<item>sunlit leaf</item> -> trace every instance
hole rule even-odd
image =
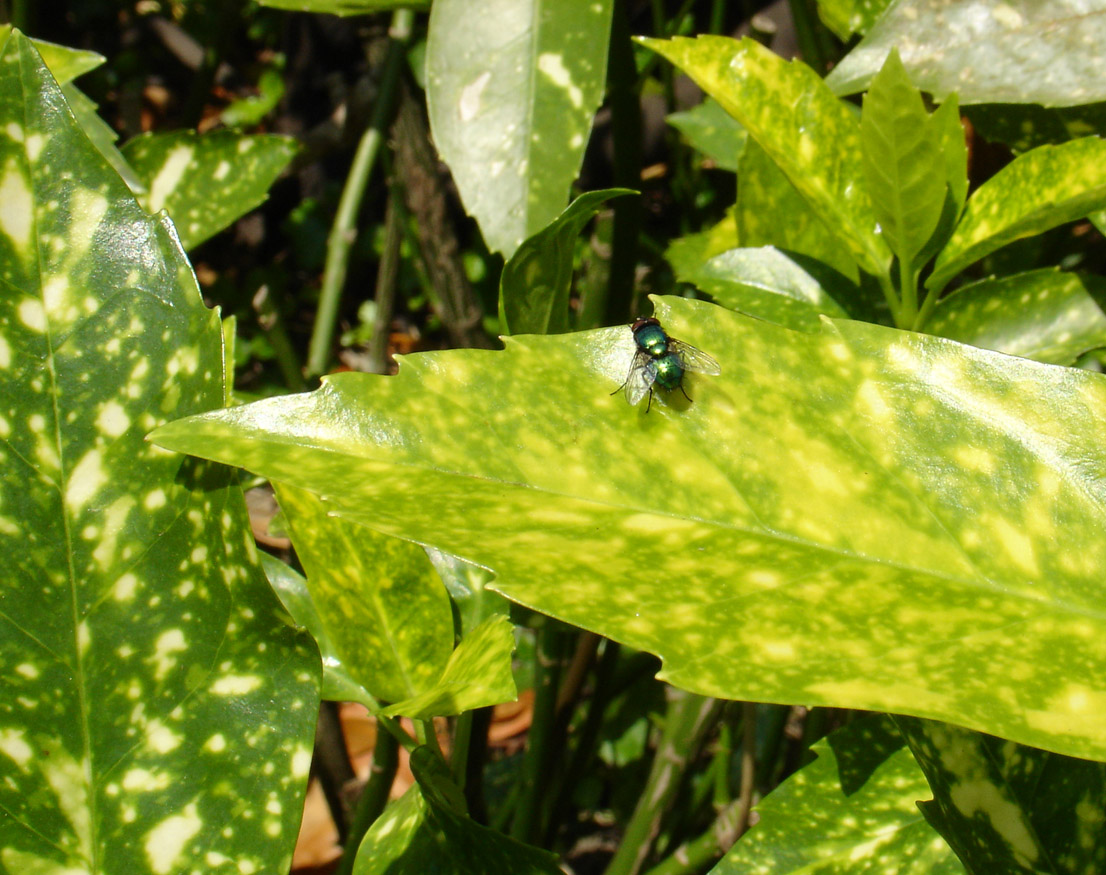
[[[436,0],[431,8],[427,52],[427,98],[433,137],[456,182],[467,211],[477,219],[488,247],[509,257],[521,243],[551,223],[566,206],[570,185],[578,175],[594,115],[604,91],[612,0],[485,0],[476,14],[469,0]]]
[[[818,11],[821,19],[841,41],[846,41],[855,33],[865,34],[890,4],[891,0],[817,0]]]
[[[508,616],[510,605],[501,595],[488,587],[494,576],[486,569],[465,562],[433,548],[427,548],[427,554],[445,585],[460,618],[460,634],[464,638],[489,617],[495,615]]]
[[[876,221],[863,185],[859,125],[851,110],[831,93],[815,72],[800,62],[787,62],[751,39],[737,41],[721,36],[701,36],[695,39],[678,37],[671,40],[641,39],[643,43],[680,68],[742,124],[749,136],[761,146],[833,234],[869,273],[879,275],[887,272],[891,255],[876,230]]]
[[[455,715],[465,711],[515,700],[517,693],[511,669],[511,655],[514,648],[513,628],[508,618],[499,614],[489,617],[464,638],[452,654],[444,671],[433,687],[418,695],[385,709],[385,715],[418,718]]]
[[[1040,270],[997,279],[992,278],[962,288],[938,303],[925,329],[931,333],[976,346],[1054,364],[1071,365],[1087,350],[1106,346],[1106,281],[1096,276],[1048,270]]]
[[[1044,146],[1017,157],[974,192],[952,238],[941,253],[926,284],[930,289],[939,290],[961,270],[1014,240],[1040,233],[1082,217],[1106,205],[1106,140],[1088,137],[1057,146]]]
[[[395,703],[435,688],[453,649],[453,619],[447,593],[421,546],[373,532],[348,521],[328,516],[328,504],[312,493],[280,483],[273,484],[299,558],[305,570],[312,602],[338,659],[352,679],[379,699]]]
[[[551,224],[523,242],[504,265],[500,282],[500,316],[508,333],[561,333],[569,330],[569,296],[573,272],[575,241],[583,227],[610,198],[638,193],[628,189],[608,189],[586,193],[575,199]]]
[[[945,163],[937,128],[931,125],[920,94],[910,81],[894,49],[864,97],[861,131],[865,177],[877,220],[887,242],[902,264],[912,268],[938,224],[946,196]]]
[[[1083,0],[974,0],[908,0],[893,4],[868,33],[862,42],[834,68],[825,81],[839,95],[862,91],[882,65],[891,48],[897,46],[914,83],[940,100],[956,91],[962,103],[1035,103],[1047,106],[1070,106],[1106,100],[1106,58],[1087,47],[1106,42],[1106,7]]]
[[[1073,755],[1106,755],[1106,727],[1099,718],[1106,695],[1106,623],[1098,609],[1105,558],[1102,435],[1106,426],[1106,378],[1085,372],[1051,367],[918,334],[855,322],[824,320],[820,334],[794,332],[704,303],[662,298],[657,315],[672,334],[718,359],[721,376],[688,375],[691,404],[677,392],[654,400],[651,413],[609,393],[623,381],[635,349],[628,327],[510,340],[505,351],[457,351],[406,357],[396,378],[337,374],[313,394],[280,398],[173,423],[154,435],[157,442],[327,493],[336,511],[371,527],[427,543],[496,571],[495,587],[516,601],[664,658],[666,679],[696,692],[744,700],[826,704],[933,716]],[[1016,687],[993,683],[1001,677],[1018,677]]]
[[[242,494],[226,472],[157,450],[143,439],[147,431],[170,418],[223,405],[222,333],[217,312],[207,310],[170,224],[148,217],[67,112],[62,94],[27,39],[15,34],[0,57],[0,447],[0,546],[6,558],[0,580],[3,638],[0,661],[6,687],[0,705],[0,868],[7,872],[174,872],[190,870],[198,861],[233,860],[240,870],[287,871],[296,837],[318,702],[318,659],[307,637],[294,630],[258,568]]]
[[[717,101],[708,98],[689,110],[672,113],[667,116],[667,122],[681,132],[691,145],[701,152],[719,168],[736,172],[738,168],[738,160],[744,148],[747,136],[739,122],[723,109]]]
[[[92,51],[76,49],[41,40],[30,40],[59,85],[64,85],[76,78],[102,65],[107,60],[101,55]],[[4,43],[12,33],[11,24],[0,24],[0,44]]]
[[[792,776],[757,805],[758,823],[712,871],[710,875],[828,875],[845,872],[855,875],[886,873],[889,861],[893,859],[896,875],[960,875],[966,871],[955,855],[923,817],[916,803],[933,797],[928,782],[888,717],[867,717],[846,726],[811,747],[818,758]]]
[[[785,254],[772,247],[753,249],[733,249],[714,257],[689,271],[676,273],[679,280],[693,284],[721,304],[737,311],[798,330],[817,331],[820,325],[820,314],[843,317],[846,313],[826,292],[815,278]]]
[[[710,228],[672,240],[664,256],[677,275],[696,270],[704,262],[715,256],[738,246],[736,222],[731,213]]]
[[[165,209],[173,220],[185,248],[190,250],[263,202],[272,183],[296,153],[298,146],[292,138],[274,135],[248,135],[222,130],[204,134],[187,131],[142,135],[127,142],[121,150],[144,184],[146,191],[139,199],[151,214]]]
[[[521,843],[464,817],[430,804],[415,785],[400,799],[392,803],[366,834],[357,853],[354,875],[427,875],[431,873],[448,873],[457,875],[562,875],[562,871],[552,854]]]
[[[118,137],[117,133],[99,116],[97,105],[73,84],[69,83],[62,87],[62,91],[70,108],[85,134],[135,194],[144,191],[144,186],[115,144]]]
[[[334,14],[340,16],[362,15],[397,9],[425,9],[430,7],[430,0],[257,0],[261,6],[297,11]]]
[[[1106,764],[1061,756],[933,721],[896,720],[933,789],[933,800],[921,804],[923,812],[972,873],[1014,873],[1068,872],[1096,873],[1106,870],[1106,847],[1101,840],[1106,814]]]

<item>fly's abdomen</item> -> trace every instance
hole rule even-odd
[[[655,383],[663,389],[670,391],[680,386],[684,373],[684,369],[677,355],[673,353],[667,353],[656,358],[650,363],[653,367],[655,372]]]

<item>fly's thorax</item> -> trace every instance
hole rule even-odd
[[[654,357],[659,357],[665,355],[668,349],[669,338],[657,320],[650,318],[637,320],[632,327],[634,339],[637,345]]]
[[[666,353],[653,359],[651,364],[655,374],[655,384],[668,391],[680,387],[684,373],[684,368],[678,356],[674,353]]]

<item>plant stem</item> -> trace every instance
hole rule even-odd
[[[301,363],[286,330],[279,310],[274,304],[271,291],[268,285],[262,285],[254,296],[252,303],[258,315],[259,325],[265,333],[273,350],[273,353],[286,385],[293,392],[303,392],[306,388]]]
[[[398,206],[398,195],[393,189],[389,194],[384,220],[385,236],[381,258],[378,269],[375,294],[376,307],[368,351],[368,370],[372,373],[383,374],[387,371],[386,360],[388,339],[393,313],[403,231],[402,224],[403,220],[402,211]]]
[[[307,371],[310,376],[319,376],[327,370],[331,357],[331,350],[342,292],[347,274],[351,247],[357,235],[357,218],[366,188],[390,120],[405,55],[406,43],[410,36],[414,20],[414,11],[401,9],[394,12],[389,33],[389,43],[377,99],[369,125],[360,139],[340,200],[336,216],[328,240],[326,260],[318,310],[309,349]]]
[[[899,299],[889,276],[881,273],[876,277],[884,296],[887,304],[891,313],[893,321],[896,327],[902,328],[904,327],[901,316],[901,309]]]
[[[918,275],[913,266],[900,261],[899,265],[901,302],[899,317],[900,328],[912,328],[918,315],[917,300],[917,281]]]
[[[451,771],[458,788],[464,789],[467,776],[468,753],[472,735],[474,711],[466,711],[459,715],[455,720],[450,759]]]
[[[369,778],[362,790],[350,822],[348,837],[345,843],[343,855],[334,875],[352,875],[358,849],[367,830],[385,809],[398,766],[398,742],[390,733],[378,731],[373,752]]]
[[[653,760],[651,772],[634,813],[624,833],[618,850],[605,871],[605,875],[635,875],[640,871],[660,831],[662,820],[678,792],[685,773],[721,706],[718,700],[669,687],[667,691],[668,704],[662,737]]]
[[[941,289],[932,289],[927,292],[912,327],[914,331],[922,331],[939,299]]]

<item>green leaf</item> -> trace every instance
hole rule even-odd
[[[738,245],[738,238],[735,220],[732,214],[728,214],[724,219],[707,229],[678,238],[672,241],[665,253],[665,257],[677,275],[695,271],[701,263]]]
[[[285,871],[290,864],[310,760],[318,698],[318,659],[307,636],[295,632],[258,568],[241,491],[226,472],[159,451],[143,439],[147,431],[170,418],[223,405],[222,333],[217,312],[207,310],[170,225],[147,216],[76,124],[59,89],[28,40],[15,34],[0,56],[0,364],[0,515],[0,546],[6,557],[0,588],[4,630],[0,661],[6,687],[0,710],[0,864],[6,872],[166,873],[188,870],[201,861],[229,860],[258,872]]]
[[[445,670],[434,686],[419,695],[395,704],[384,710],[385,716],[402,716],[418,719],[458,714],[462,712],[514,700],[517,693],[511,669],[511,655],[514,648],[513,626],[506,616],[494,615],[489,617],[463,639],[451,656]]]
[[[572,278],[575,242],[581,230],[608,199],[638,193],[629,189],[609,189],[589,192],[577,198],[549,225],[523,242],[504,265],[500,282],[500,317],[507,333],[562,333],[569,330],[569,296]]]
[[[416,785],[400,799],[390,804],[366,834],[359,848],[353,875],[426,875],[430,873],[447,873],[454,875],[563,875],[554,857],[545,851],[520,843],[504,835],[428,802]]]
[[[735,214],[740,245],[746,249],[771,245],[788,252],[808,256],[822,262],[855,284],[859,277],[855,259],[768,155],[754,140],[746,144],[739,163],[739,183]]]
[[[76,49],[41,40],[33,39],[31,41],[57,83],[63,86],[80,76],[102,65],[107,59],[93,51]],[[13,32],[10,24],[1,24],[0,29],[0,45],[5,44]]]
[[[998,279],[991,278],[965,287],[940,301],[925,328],[930,333],[973,345],[1052,364],[1071,365],[1087,350],[1106,346],[1106,313],[1102,310],[1106,299],[1106,280],[1096,276],[1045,269]]]
[[[420,745],[411,751],[409,763],[412,771],[424,796],[432,805],[461,816],[467,815],[468,811],[464,793],[458,786],[448,766],[436,746]]]
[[[863,34],[868,32],[890,4],[892,0],[818,0],[817,6],[820,18],[841,41],[848,41],[852,35],[858,33]]]
[[[431,545],[496,571],[496,589],[522,604],[664,658],[664,678],[687,690],[734,699],[832,705],[937,717],[1071,755],[1106,756],[1106,622],[1099,606],[1106,552],[1101,437],[1106,429],[1106,379],[1096,374],[1047,366],[934,338],[857,322],[824,320],[821,334],[801,334],[696,301],[659,299],[656,314],[672,334],[718,359],[721,376],[690,375],[691,404],[676,392],[655,400],[651,413],[608,394],[623,381],[636,347],[626,326],[552,337],[512,337],[503,352],[462,350],[406,357],[396,378],[347,373],[329,378],[316,393],[270,400],[169,424],[152,437],[159,443],[327,493],[336,512],[376,529]],[[1016,689],[994,680],[1017,677]]]
[[[297,626],[309,632],[317,644],[322,665],[322,677],[321,698],[328,701],[345,702],[359,702],[371,709],[377,709],[378,703],[364,688],[351,677],[324,628],[309,592],[306,579],[286,564],[266,553],[260,553],[261,564],[271,586]]]
[[[97,105],[74,85],[69,83],[61,87],[71,111],[85,134],[136,195],[144,191],[144,186],[115,144],[119,135],[99,116]]]
[[[1106,9],[1078,0],[976,0],[970,3],[945,0],[915,0],[892,5],[857,47],[836,66],[825,81],[837,95],[847,95],[863,90],[882,66],[891,48],[897,46],[913,82],[940,101],[956,91],[962,103],[1035,103],[1047,106],[1070,106],[1106,100],[1106,58],[1089,48],[1106,42]]]
[[[930,115],[929,124],[934,129],[945,166],[945,181],[952,195],[956,210],[954,218],[958,216],[966,200],[969,184],[967,167],[968,163],[968,153],[965,132],[960,116],[959,101],[954,93]]]
[[[787,62],[751,39],[736,41],[721,36],[701,36],[695,39],[678,37],[671,40],[641,39],[642,43],[678,66],[743,125],[749,136],[763,148],[813,210],[865,270],[875,275],[887,274],[891,255],[877,232],[875,218],[863,184],[859,127],[849,107],[835,98],[815,72],[800,62]]]
[[[467,211],[477,219],[488,247],[509,258],[522,242],[550,224],[564,209],[571,184],[578,175],[595,111],[603,96],[613,0],[486,0],[475,15],[470,0],[436,0],[431,8],[427,50],[427,97],[433,137],[456,182]]]
[[[726,307],[793,329],[813,332],[820,329],[820,314],[843,317],[847,314],[826,292],[815,278],[785,254],[772,247],[754,249],[733,249],[716,256],[688,271],[677,273],[678,280],[692,284]]]
[[[427,555],[443,581],[460,618],[460,634],[463,639],[486,619],[494,615],[509,616],[510,604],[503,597],[487,587],[494,576],[487,570],[432,548],[427,548]]]
[[[1042,145],[1063,143],[1082,136],[1106,134],[1106,102],[1070,107],[1046,108],[1032,104],[982,104],[969,107],[965,110],[976,133],[991,142],[1007,144],[1014,153],[1021,153]]]
[[[793,775],[758,804],[759,821],[712,871],[710,875],[734,875],[753,872],[813,875],[847,872],[853,875],[884,873],[893,859],[895,875],[962,875],[964,866],[917,809],[917,801],[932,798],[929,784],[889,718],[869,715],[843,727],[811,747],[818,758]]]
[[[864,99],[861,129],[864,168],[868,191],[884,237],[902,264],[917,268],[917,258],[937,226],[945,200],[946,186],[946,169],[936,128],[931,125],[919,92],[911,83],[894,48]]]
[[[151,214],[165,209],[173,220],[185,249],[193,248],[265,201],[268,189],[294,156],[298,148],[295,139],[274,135],[248,135],[221,130],[205,134],[183,131],[160,134],[144,134],[129,141],[122,148],[123,154],[145,185],[146,193],[140,196],[141,203]]]
[[[274,482],[278,501],[286,517],[294,547],[306,573],[311,599],[334,650],[349,676],[375,697],[394,703],[433,689],[449,663],[453,642],[453,620],[448,595],[421,546],[383,535],[347,521],[329,516],[327,502],[311,492]]]
[[[896,721],[933,789],[934,799],[920,806],[928,821],[943,835],[971,873],[1101,872],[1106,864],[1106,849],[1101,840],[1106,813],[1106,764],[1060,756],[944,724],[902,718]]]
[[[940,255],[926,284],[928,288],[938,291],[953,277],[968,266],[1014,240],[1034,235],[1082,217],[1106,205],[1106,141],[1091,136],[1057,146],[1044,146],[1019,156],[974,192],[952,238]]]
[[[738,160],[745,146],[747,135],[739,122],[724,110],[718,102],[708,97],[690,110],[668,114],[666,121],[682,133],[691,145],[712,161],[718,168],[736,172],[738,168]]]
[[[257,0],[261,6],[296,11],[333,14],[339,16],[362,15],[398,9],[408,9],[423,10],[429,8],[431,0]]]

